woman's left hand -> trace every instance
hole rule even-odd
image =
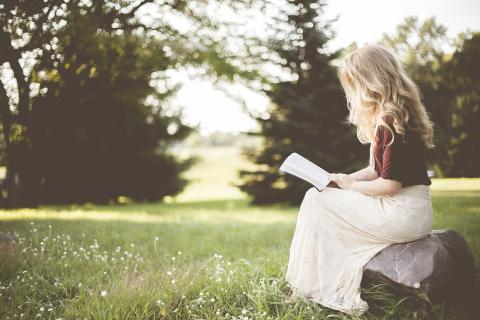
[[[349,189],[352,187],[351,186],[355,180],[348,175],[349,174],[337,173],[331,173],[330,176],[331,181],[332,181],[336,182],[339,187],[343,189]]]

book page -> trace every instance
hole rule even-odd
[[[315,186],[319,191],[323,190],[327,186],[330,181],[330,174],[326,171],[302,156],[297,153],[291,153],[285,160],[282,164],[279,169],[284,172],[291,174],[308,182]]]

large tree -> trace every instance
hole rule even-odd
[[[250,134],[263,136],[264,142],[260,150],[246,152],[250,159],[258,165],[258,170],[251,171],[243,170],[239,173],[243,180],[240,188],[252,196],[252,202],[258,204],[278,202],[299,203],[309,185],[305,182],[292,176],[287,176],[279,172],[279,166],[290,153],[297,152],[331,172],[349,172],[367,165],[368,149],[360,144],[356,138],[355,128],[345,125],[348,112],[345,97],[333,63],[342,52],[327,53],[326,44],[334,35],[331,29],[331,21],[321,20],[326,5],[324,1],[315,1],[297,0],[288,2],[277,17],[274,28],[278,31],[275,38],[270,39],[269,48],[276,55],[271,61],[290,75],[290,79],[270,84],[272,89],[264,89],[272,101],[266,117],[257,117],[261,127],[261,132]]]
[[[118,35],[109,33],[95,34],[96,26],[90,22],[88,17],[79,17],[85,27],[73,37],[64,37],[58,42],[62,60],[55,69],[51,60],[45,64],[51,67],[34,66],[33,76],[42,93],[33,99],[30,126],[33,171],[39,184],[36,202],[42,203],[106,202],[122,195],[137,200],[160,200],[166,195],[174,195],[183,189],[186,181],[178,177],[193,161],[187,160],[182,162],[168,153],[168,144],[183,138],[190,132],[190,128],[184,126],[178,116],[166,116],[161,105],[145,105],[146,97],[157,97],[161,95],[149,83],[153,72],[165,68],[172,62],[162,50],[162,43],[153,38],[147,38],[127,33]]]
[[[450,129],[446,141],[446,146],[448,150],[442,168],[446,175],[452,177],[480,177],[480,151],[478,147],[480,138],[480,33],[477,32],[470,35],[467,35],[453,55],[451,59],[444,65],[441,72],[442,76],[443,87],[448,95],[448,104],[451,111],[448,115],[449,125]]]
[[[46,195],[53,201],[55,189],[65,191],[65,199],[56,201],[74,200],[73,189],[83,190],[75,200],[104,201],[108,195],[114,196],[124,192],[139,199],[150,199],[177,192],[183,184],[177,175],[185,166],[165,154],[172,137],[165,134],[165,126],[169,132],[177,131],[173,138],[181,138],[185,133],[176,116],[168,116],[164,109],[164,100],[172,90],[167,80],[159,78],[170,68],[176,69],[193,64],[201,67],[204,74],[219,78],[233,79],[234,74],[249,74],[232,65],[223,50],[223,38],[208,31],[219,30],[219,25],[206,16],[208,1],[113,0],[107,1],[57,0],[45,2],[16,0],[0,4],[0,68],[2,72],[0,87],[0,111],[3,135],[3,161],[7,168],[2,190],[2,206],[34,206]],[[179,18],[187,21],[190,29],[186,33],[169,23]],[[151,84],[155,80],[163,83],[164,92],[153,94]],[[106,153],[123,158],[106,162]],[[144,167],[144,171],[153,170],[147,177],[134,167]],[[61,175],[56,169],[69,171],[71,179]],[[135,171],[138,175],[129,190],[125,184],[133,179]],[[144,20],[138,13],[142,10],[146,12]],[[94,157],[85,162],[80,160],[90,156]],[[93,166],[94,159],[98,160],[97,167]],[[154,177],[159,183],[151,182]]]

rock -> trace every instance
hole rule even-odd
[[[448,305],[467,303],[472,306],[476,300],[475,308],[479,309],[480,295],[480,282],[478,273],[472,253],[463,237],[458,233],[450,229],[441,230],[433,230],[430,235],[422,239],[405,243],[394,244],[384,249],[371,259],[364,269],[364,280],[362,284],[373,280],[388,282],[402,291],[428,301],[435,302],[444,302]]]

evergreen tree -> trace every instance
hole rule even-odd
[[[252,196],[252,203],[259,204],[282,202],[297,204],[302,200],[304,193],[310,185],[299,179],[279,172],[279,167],[284,159],[292,152],[297,152],[330,172],[341,172],[348,173],[368,164],[368,148],[360,144],[355,135],[355,128],[345,125],[348,112],[344,93],[339,81],[333,62],[340,56],[341,52],[328,53],[325,49],[326,44],[334,35],[330,28],[330,21],[323,23],[320,19],[324,11],[325,1],[296,0],[290,1],[277,22],[280,30],[277,34],[279,38],[269,40],[269,48],[279,56],[273,61],[292,75],[293,79],[271,84],[271,89],[264,89],[272,102],[270,106],[268,119],[257,117],[261,127],[261,132],[249,134],[264,136],[262,149],[255,151],[244,150],[246,154],[260,169],[251,171],[241,170],[239,174],[243,181],[238,187]],[[287,25],[287,31],[281,28]]]

